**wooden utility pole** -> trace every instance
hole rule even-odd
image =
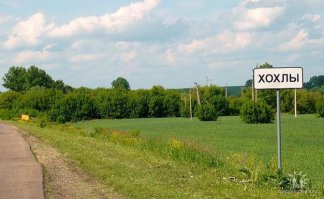
[[[197,104],[200,105],[200,102],[199,91],[197,82],[195,82],[196,87],[197,99]]]
[[[225,98],[229,97],[228,96],[228,90],[227,85],[226,83],[225,90]]]
[[[189,94],[190,102],[189,101],[190,105],[190,118],[192,121],[192,97],[191,90],[189,90]]]
[[[295,118],[297,118],[297,89],[295,89],[294,92],[294,106]]]
[[[255,92],[254,101],[257,101],[258,99],[258,91],[256,88]],[[258,62],[255,68],[259,68]],[[254,86],[253,84],[253,88],[254,90]],[[254,83],[254,82],[253,81],[253,83]]]
[[[252,92],[252,101],[254,101],[254,80],[252,80],[252,84],[251,88]]]

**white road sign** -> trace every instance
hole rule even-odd
[[[294,67],[296,68],[258,68],[254,69],[253,74],[254,89],[293,89],[302,88],[303,86],[303,68],[299,67]]]

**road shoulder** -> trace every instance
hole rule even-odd
[[[108,189],[90,177],[83,171],[80,168],[76,167],[74,163],[54,148],[44,143],[40,140],[34,136],[29,133],[24,131],[20,131],[24,137],[26,141],[30,144],[33,152],[38,161],[42,164],[44,172],[44,187],[45,197],[51,199],[65,198],[76,199],[80,198],[85,199],[100,199],[104,198],[115,199],[123,199],[124,197],[113,191]]]

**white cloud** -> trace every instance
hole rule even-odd
[[[170,49],[167,49],[166,54],[167,62],[170,64],[174,64],[176,61],[176,56],[174,52]]]
[[[219,34],[218,37],[219,41],[221,41],[223,47],[221,48],[224,48],[228,50],[232,50],[241,49],[246,47],[250,44],[251,40],[251,34],[248,32],[231,32],[226,30]]]
[[[239,19],[234,22],[234,27],[239,30],[248,30],[266,27],[273,23],[275,19],[282,15],[285,9],[282,7],[262,7],[258,8],[248,9],[241,7],[234,9],[234,14],[237,14]]]
[[[13,29],[4,45],[6,48],[11,49],[18,47],[25,46],[34,46],[40,43],[40,38],[44,36],[44,35],[52,26],[46,24],[46,20],[44,14],[42,13],[37,13],[30,17],[26,20],[19,22]]]
[[[37,62],[41,62],[46,60],[53,54],[48,50],[52,47],[50,46],[45,46],[42,51],[23,51],[17,54],[14,60],[15,63],[18,64],[32,64]]]
[[[88,62],[99,61],[103,59],[104,57],[104,55],[103,54],[93,53],[83,53],[85,54],[80,54],[72,56],[69,60],[72,62]]]
[[[212,43],[215,39],[216,38],[210,37],[203,39],[195,39],[188,44],[179,44],[177,49],[187,54],[190,54],[203,49],[208,48],[208,45]]]
[[[177,47],[178,51],[188,54],[189,54],[202,50],[206,50],[209,52],[219,52],[232,51],[240,49],[247,47],[250,43],[251,41],[251,37],[250,33],[246,32],[232,32],[228,30],[226,30],[214,36],[209,37],[202,39],[196,39],[191,42],[187,44],[178,44]]]
[[[233,32],[229,30],[224,30],[218,34],[204,38],[200,39],[195,39],[188,43],[179,43],[170,48],[166,49],[164,56],[167,63],[172,65],[176,65],[197,64],[203,64],[199,63],[202,59],[205,62],[216,57],[221,54],[229,54],[240,51],[250,46],[252,39],[252,35],[248,32]]]
[[[290,0],[242,0],[230,8],[231,3],[222,8],[210,1],[187,1],[167,3],[161,1],[160,7],[157,0],[133,0],[127,2],[136,2],[106,13],[95,13],[90,16],[83,14],[63,22],[57,22],[56,18],[63,20],[70,15],[62,12],[62,16],[50,16],[45,13],[36,13],[29,17],[23,17],[23,12],[15,15],[9,19],[0,15],[0,44],[1,56],[0,63],[3,67],[17,64],[46,66],[62,79],[77,86],[106,86],[107,80],[124,74],[133,80],[135,87],[150,87],[154,84],[160,84],[175,87],[179,87],[179,79],[183,80],[181,86],[191,85],[193,80],[197,81],[204,80],[207,73],[217,84],[231,78],[235,85],[244,82],[251,74],[251,67],[258,63],[268,61],[277,66],[298,64],[311,68],[319,67],[323,60],[321,55],[324,44],[323,13],[320,4],[310,7],[311,2]],[[45,44],[55,44],[55,48],[50,46]],[[183,74],[175,77],[171,74]],[[179,12],[183,7],[188,9]],[[218,9],[220,12],[211,12]]]
[[[145,0],[143,1],[129,4],[118,9],[115,13],[102,15],[103,16],[96,16],[80,17],[73,20],[68,23],[61,26],[58,26],[48,21],[43,13],[37,13],[24,20],[20,21],[11,31],[4,45],[8,49],[13,49],[19,47],[29,47],[36,46],[42,42],[45,38],[56,37],[64,37],[73,36],[79,34],[90,34],[96,31],[103,31],[107,33],[118,33],[133,23],[141,19],[155,7],[158,5],[159,0]],[[0,17],[0,22],[5,20],[5,17]]]
[[[94,29],[98,23],[99,20],[97,16],[92,16],[88,17],[80,17],[76,19],[75,19],[68,24],[60,26],[56,26],[48,32],[49,36],[56,37],[60,37],[71,36],[78,33],[84,32],[89,33],[93,32]]]
[[[307,14],[303,16],[303,19],[309,20],[310,21],[315,22],[319,20],[320,20],[321,16],[322,15],[316,14]]]
[[[297,35],[288,42],[284,43],[279,46],[279,50],[282,51],[297,50],[306,45],[309,40],[308,37],[308,33],[304,30],[300,30]]]
[[[137,55],[138,54],[134,51],[129,51],[131,52],[122,53],[120,57],[120,58],[123,62],[128,63],[135,59]]]
[[[71,21],[70,23],[61,26],[57,26],[50,31],[49,35],[53,37],[65,37],[83,33],[91,33],[98,30],[103,30],[108,33],[113,32],[119,32],[129,25],[141,19],[149,12],[156,7],[160,0],[144,0],[143,2],[139,2],[133,3],[127,6],[123,6],[114,13],[110,14],[106,14],[101,16],[96,16],[80,17]]]

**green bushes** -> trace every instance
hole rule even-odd
[[[113,89],[107,89],[103,88],[93,89],[82,88],[70,90],[66,90],[36,86],[22,92],[9,91],[0,94],[0,118],[5,119],[17,118],[22,114],[27,114],[33,117],[44,117],[51,121],[63,123],[73,121],[108,118],[114,119],[135,118],[164,117],[190,117],[190,101],[189,94],[185,91],[168,90],[160,86],[155,86],[149,90],[139,89],[141,90]],[[247,91],[240,97],[231,97],[225,98],[224,89],[216,86],[207,86],[203,87],[199,87],[199,92],[201,105],[198,105],[198,101],[197,92],[191,92],[192,115],[197,117],[203,121],[213,121],[222,115],[237,115],[241,112],[241,117],[248,123],[263,123],[270,122],[274,119],[273,112],[264,99],[272,99],[272,93],[260,93],[259,100],[255,105],[243,101],[248,101],[251,97]],[[323,96],[320,92],[315,93],[303,90],[297,91],[297,105],[299,113],[304,114],[317,112],[322,116],[323,112],[320,100]],[[294,93],[288,90],[282,92],[282,97],[281,106],[285,112],[291,112],[293,108],[292,98]]]
[[[202,121],[213,121],[217,120],[217,119],[219,115],[216,109],[212,104],[207,103],[205,104],[200,104],[202,105],[198,106],[197,117]]]
[[[56,90],[52,89],[47,89],[43,87],[33,87],[33,88],[27,91],[27,92],[20,96],[20,97],[16,102],[15,107],[18,109],[33,109],[40,112],[46,112],[50,110],[57,101],[63,98],[63,92],[61,91]]]
[[[227,108],[225,114],[228,115],[229,115],[233,116],[238,115],[240,114],[240,110],[242,106],[243,101],[242,98],[236,97],[235,97],[232,96],[227,98],[227,105],[228,103]]]
[[[304,90],[299,90],[297,94],[297,109],[300,114],[312,114],[316,112],[316,98],[315,94]]]
[[[247,123],[254,123],[252,124],[259,123],[269,123],[273,121],[274,119],[275,112],[272,110],[270,106],[263,101],[251,102],[253,101],[245,101],[241,109],[241,118]]]
[[[127,91],[123,89],[114,89],[112,90],[92,91],[92,93],[98,94],[98,99],[96,98],[94,99],[96,103],[96,107],[98,111],[100,119],[101,118],[112,118],[116,119],[129,118],[130,112],[129,114],[130,111],[128,107],[129,100],[129,96]]]
[[[176,117],[180,116],[180,96],[177,92],[173,91],[169,91],[165,93],[163,102],[164,112],[164,116],[169,117]]]
[[[131,91],[119,88],[113,89],[109,89],[99,88],[94,90],[85,88],[75,89],[66,93],[60,90],[50,89],[42,87],[35,87],[23,93],[20,93],[11,91],[0,93],[0,118],[5,119],[10,119],[14,117],[18,117],[22,114],[27,114],[32,117],[44,117],[52,121],[62,123],[73,121],[107,118],[117,119],[132,118],[165,117],[178,117],[180,114],[180,94],[175,91],[167,90],[162,87],[157,86],[149,90],[137,90]]]
[[[130,109],[129,116],[131,118],[144,118],[148,116],[149,114],[149,107],[150,91],[141,89],[139,90],[130,91],[129,96],[128,108]]]
[[[0,108],[3,109],[13,109],[14,107],[15,102],[20,98],[22,94],[19,93],[14,91],[10,91],[2,93],[1,92],[0,99]]]
[[[225,92],[223,88],[218,87],[214,85],[209,86],[198,87],[199,93],[199,97],[202,105],[198,105],[197,96],[197,92],[191,92],[191,96],[192,112],[193,116],[197,116],[201,120],[205,121],[216,120],[218,116],[223,115],[228,115],[228,102],[225,97]],[[186,117],[190,117],[190,98],[189,93],[181,96],[182,99],[180,105],[180,109],[179,111],[181,116]]]
[[[0,119],[5,120],[9,120],[17,116],[17,115],[14,111],[6,109],[0,109]]]
[[[56,101],[56,102],[52,109],[48,113],[50,120],[62,123],[70,121],[78,121],[83,120],[92,119],[96,118],[97,114],[97,110],[96,110],[94,101],[91,96],[90,90],[82,89],[68,93],[63,99]]]
[[[322,98],[318,100],[316,104],[316,110],[320,117],[324,117],[324,98]]]

